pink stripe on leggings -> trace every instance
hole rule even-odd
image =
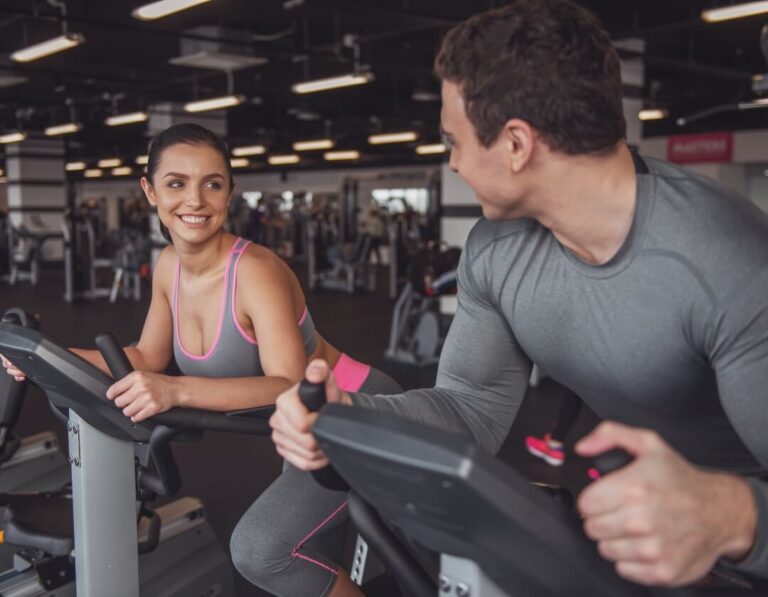
[[[338,576],[338,571],[318,561],[303,555],[304,554],[296,553],[292,555],[293,557],[299,558],[314,564],[328,571],[334,575]]]
[[[371,367],[355,360],[343,353],[341,353],[338,361],[332,370],[339,389],[349,392],[354,392],[358,391],[368,377]]]
[[[329,571],[335,575],[338,574],[336,570],[318,561],[299,553],[299,549],[318,532],[342,510],[347,506],[347,501],[345,501],[313,530],[296,544],[292,551],[291,557],[297,557],[315,564]]]

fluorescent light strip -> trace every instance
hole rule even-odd
[[[323,91],[340,88],[366,84],[374,80],[373,73],[360,73],[358,74],[349,74],[341,76],[315,80],[294,84],[291,89],[295,94],[303,94]]]
[[[231,167],[236,168],[241,168],[249,166],[250,164],[249,160],[244,158],[233,158],[235,159],[231,159]]]
[[[706,22],[717,22],[734,19],[752,16],[768,12],[768,1],[762,0],[763,1],[750,2],[702,11],[701,18]]]
[[[103,175],[103,170],[99,169],[88,169],[84,171],[84,176],[87,178],[95,178],[102,177]]]
[[[408,142],[415,141],[418,137],[417,133],[413,131],[406,131],[402,132],[372,135],[368,137],[368,142],[374,145],[392,143]]]
[[[311,140],[295,142],[292,147],[296,151],[307,151],[333,148],[335,144],[332,139],[319,139],[317,140]]]
[[[245,98],[241,95],[228,95],[230,96],[225,96],[190,102],[184,105],[184,111],[192,113],[227,108],[237,106],[243,102]]]
[[[132,17],[145,21],[158,19],[196,6],[211,1],[209,0],[162,0],[141,6],[132,11]]]
[[[22,49],[12,53],[10,57],[12,61],[24,63],[33,61],[55,53],[63,51],[84,43],[85,39],[83,35],[76,33],[69,33]]]
[[[762,99],[751,100],[753,101],[739,103],[737,106],[739,110],[745,110],[759,108],[768,108],[768,98],[760,98]]]
[[[76,162],[69,162],[65,164],[65,171],[71,172],[84,170],[87,168],[87,164],[81,160]]]
[[[235,157],[240,157],[256,155],[263,155],[266,151],[266,147],[262,145],[253,145],[251,146],[244,146],[233,148],[232,153]]]
[[[268,163],[272,165],[283,165],[299,163],[300,159],[298,155],[292,155],[273,155],[268,158]]]
[[[124,176],[132,174],[133,171],[131,167],[123,166],[124,167],[119,167],[112,169],[111,174],[114,176]]]
[[[659,120],[667,118],[669,115],[668,111],[664,109],[642,109],[638,114],[638,118],[642,121]]]
[[[143,122],[148,119],[148,114],[145,112],[136,112],[132,113],[128,113],[109,117],[105,120],[105,124],[109,126],[117,126],[135,123]]]
[[[353,150],[348,150],[346,151],[340,151],[328,152],[324,154],[324,159],[328,161],[355,160],[359,159],[360,155],[359,151]]]
[[[122,165],[122,160],[117,158],[108,158],[106,159],[102,159],[97,162],[98,168],[114,168],[118,167]]]
[[[147,165],[148,163],[148,155],[142,155],[136,157],[135,162],[138,165]]]
[[[44,130],[46,136],[55,136],[69,134],[79,132],[82,128],[82,124],[73,122],[69,123],[63,124],[48,127]]]
[[[415,150],[417,154],[421,155],[434,154],[438,154],[445,153],[447,148],[444,144],[441,143],[437,144],[429,144],[421,145],[417,146]]]
[[[17,143],[23,141],[27,138],[27,133],[17,131],[9,133],[0,135],[0,144],[6,144]]]

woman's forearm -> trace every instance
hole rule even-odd
[[[178,406],[219,411],[232,411],[270,405],[274,404],[278,395],[293,386],[296,382],[284,377],[270,376],[262,377],[222,378],[184,377],[176,378],[180,385],[176,402]]]

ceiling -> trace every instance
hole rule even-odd
[[[23,65],[9,61],[11,52],[62,33],[62,12],[44,0],[0,0],[0,130],[21,127],[32,132],[70,120],[71,110],[84,129],[66,138],[68,158],[92,161],[112,154],[128,159],[146,152],[146,124],[106,127],[103,119],[110,114],[129,112],[168,102],[180,103],[227,94],[228,82],[225,72],[170,64],[169,60],[181,55],[181,44],[201,46],[223,40],[236,50],[267,59],[266,63],[233,72],[232,89],[248,98],[244,104],[226,111],[231,146],[264,143],[272,154],[288,151],[293,141],[332,135],[339,149],[359,149],[363,165],[434,162],[441,156],[416,156],[413,143],[373,147],[365,139],[373,132],[414,129],[420,133],[420,142],[437,142],[439,115],[438,86],[431,74],[432,59],[444,32],[454,23],[501,2],[473,0],[216,0],[150,23],[132,18],[131,11],[144,2],[120,0],[67,0],[67,29],[85,35],[85,45]],[[768,71],[759,46],[759,32],[768,15],[709,25],[700,20],[700,12],[719,3],[699,0],[584,0],[580,2],[597,13],[615,40],[637,37],[645,39],[645,86],[637,92],[648,106],[668,108],[670,119],[645,124],[645,134],[654,135],[724,129],[768,127],[768,110],[725,111],[681,127],[674,120],[707,108],[753,99],[750,76]],[[353,69],[354,49],[343,42],[349,34],[357,36],[360,64],[369,65],[377,78],[370,85],[301,96],[292,93],[291,85],[299,81],[345,73]],[[326,167],[318,151],[303,157],[301,168]],[[253,159],[253,168],[268,169],[264,157]],[[12,76],[27,80],[9,87],[1,87]],[[191,31],[203,25],[222,28]]]

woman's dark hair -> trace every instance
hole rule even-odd
[[[178,144],[203,145],[210,147],[220,153],[226,166],[229,182],[230,192],[234,186],[234,182],[228,146],[218,135],[201,125],[190,123],[181,123],[170,127],[161,132],[150,142],[145,177],[151,183],[159,165],[162,154],[165,149]],[[160,221],[160,230],[162,235],[168,242],[172,242],[168,229]]]
[[[435,72],[440,79],[460,86],[467,115],[481,144],[487,148],[497,139],[505,123],[512,118],[520,118],[535,128],[553,150],[573,155],[610,151],[627,133],[623,114],[621,70],[618,55],[605,31],[591,12],[569,0],[515,0],[504,7],[479,14],[457,25],[447,33],[435,62]]]

